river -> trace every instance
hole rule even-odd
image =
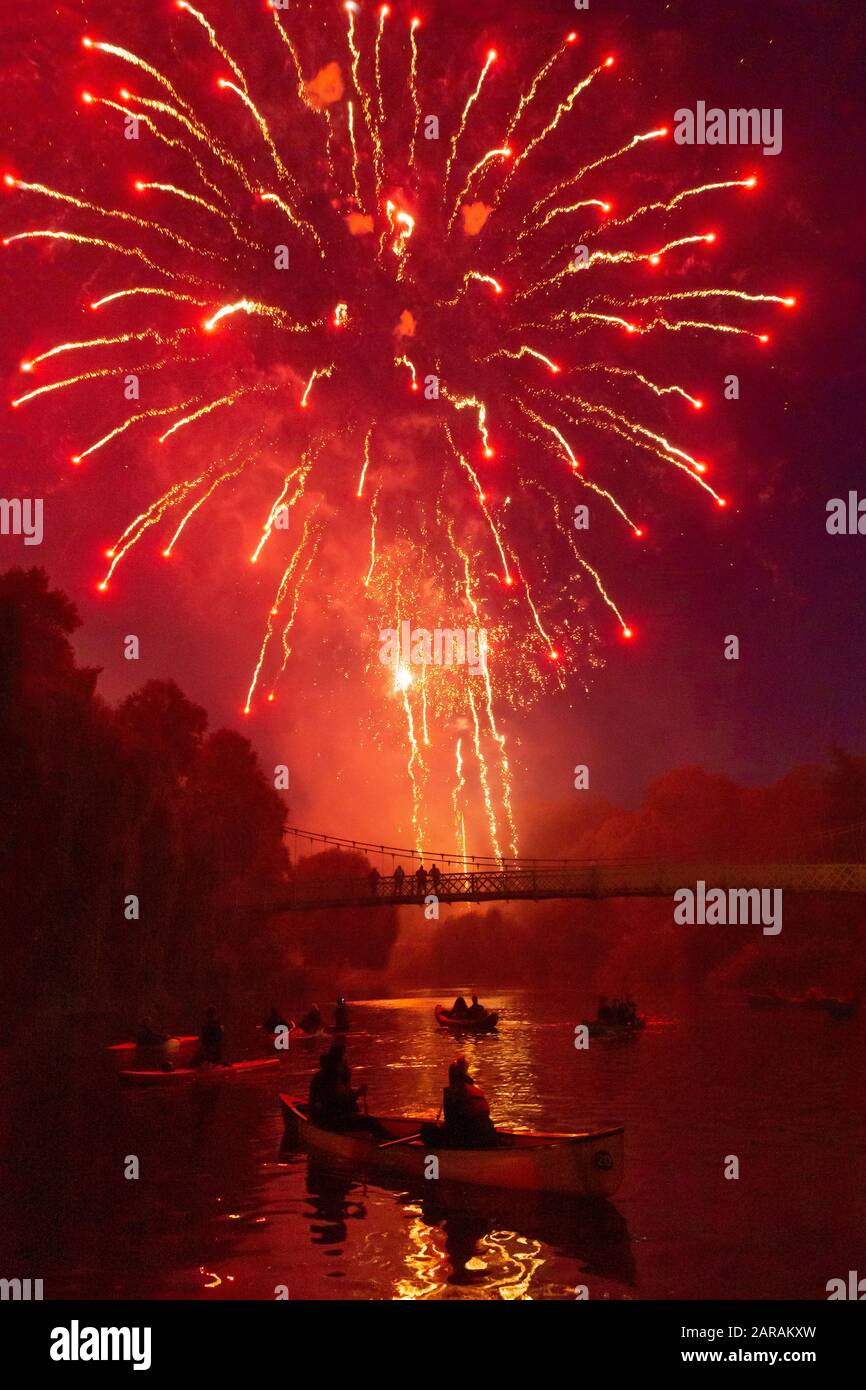
[[[211,1085],[141,1091],[120,1088],[96,1024],[76,1024],[64,1050],[47,1035],[0,1053],[3,1153],[0,1276],[43,1278],[46,1298],[272,1299],[281,1285],[292,1299],[573,1299],[584,1286],[590,1299],[825,1298],[827,1280],[866,1269],[866,1018],[839,1024],[817,1010],[750,1010],[737,1001],[640,1000],[650,1019],[644,1034],[624,1042],[594,1041],[586,1052],[574,1047],[574,1029],[594,1001],[522,992],[484,998],[504,1015],[497,1034],[461,1043],[500,1123],[555,1130],[620,1120],[626,1127],[625,1179],[611,1203],[546,1202],[482,1195],[443,1198],[432,1182],[418,1192],[350,1172],[328,1170],[301,1154],[281,1154],[280,1089],[304,1094],[323,1039],[295,1044],[279,1070]],[[457,1043],[433,1027],[432,997],[415,995],[353,1004],[349,1053],[356,1079],[368,1082],[371,1111],[434,1114]],[[265,1052],[265,1035],[225,1021],[235,1057]],[[739,1178],[724,1177],[732,1155],[739,1161]]]

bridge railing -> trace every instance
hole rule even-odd
[[[311,910],[320,907],[374,907],[422,904],[431,893],[442,903],[504,901],[521,899],[645,897],[671,896],[681,888],[693,888],[702,879],[708,888],[737,889],[771,888],[791,893],[822,894],[866,894],[866,863],[724,864],[688,861],[644,860],[628,861],[596,861],[564,867],[508,867],[427,875],[343,877],[315,880],[297,879],[278,902],[260,906],[263,911]]]

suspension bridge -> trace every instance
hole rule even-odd
[[[837,828],[791,846],[783,858],[720,860],[718,856],[705,858],[649,857],[626,859],[530,858],[510,859],[403,848],[294,828],[288,830],[294,866],[307,857],[330,850],[355,859],[334,859],[330,871],[315,878],[292,872],[289,884],[270,902],[251,905],[263,914],[426,904],[432,894],[440,904],[522,901],[672,897],[676,891],[703,881],[709,889],[778,889],[787,894],[833,896],[866,895],[866,821],[855,825]]]

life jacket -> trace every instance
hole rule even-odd
[[[457,1087],[448,1087],[446,1091],[446,1123],[449,1119],[461,1121],[489,1118],[489,1105],[481,1089],[473,1082]]]

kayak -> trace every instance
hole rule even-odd
[[[147,1086],[181,1084],[188,1081],[207,1082],[224,1080],[234,1076],[265,1068],[275,1067],[279,1065],[279,1057],[248,1060],[222,1066],[214,1066],[195,1068],[179,1068],[167,1071],[159,1070],[124,1070],[118,1073],[121,1083],[128,1086]]]
[[[135,1041],[126,1041],[106,1046],[105,1050],[115,1052],[119,1051],[152,1050],[158,1050],[163,1048],[174,1050],[181,1046],[198,1042],[198,1035],[180,1035],[167,1038],[163,1043],[139,1043]]]
[[[483,1017],[477,1019],[455,1016],[440,1005],[436,1005],[434,1011],[437,1024],[441,1027],[463,1032],[484,1033],[495,1031],[500,1017],[497,1012],[486,1011]]]
[[[598,1020],[590,1021],[584,1021],[584,1025],[588,1028],[589,1036],[598,1038],[609,1037],[626,1037],[634,1035],[646,1027],[646,1016],[639,1016],[634,1023],[603,1023]]]
[[[623,1175],[624,1128],[620,1126],[592,1129],[577,1133],[497,1131],[498,1145],[488,1149],[455,1149],[421,1141],[420,1126],[443,1130],[425,1120],[408,1117],[378,1117],[378,1124],[388,1139],[365,1133],[338,1133],[324,1129],[308,1120],[306,1105],[293,1096],[280,1094],[287,1142],[320,1156],[422,1180],[428,1175],[431,1154],[439,1160],[439,1180],[502,1190],[568,1194],[585,1197],[609,1197],[619,1188]]]

